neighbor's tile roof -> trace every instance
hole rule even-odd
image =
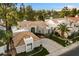
[[[34,41],[41,39],[40,38],[36,36],[36,35],[31,32],[20,32],[16,34],[17,35],[13,37],[14,46],[16,47],[21,45],[25,44],[23,39],[24,37],[27,38],[32,37]]]
[[[68,17],[69,20],[75,22],[79,21],[79,17]]]

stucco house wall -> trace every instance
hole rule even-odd
[[[32,26],[28,28],[30,31],[31,33],[31,29],[34,28],[35,28],[35,33],[37,31],[37,27],[36,26]]]
[[[14,47],[16,48],[16,52],[19,53],[26,51],[26,49],[25,45],[20,45],[22,46]]]
[[[28,52],[28,51],[26,51],[26,49],[27,48],[25,44],[17,47],[16,48],[16,52],[18,53],[25,52],[25,51]],[[40,46],[42,44],[41,40],[36,40],[38,41],[34,41],[32,47],[34,48]]]
[[[28,52],[32,50],[33,50],[33,38],[31,37],[29,38],[24,38],[25,45],[26,49],[26,52]]]
[[[35,29],[35,33],[47,34],[49,30],[49,29],[39,27],[33,26],[29,28],[29,29],[31,33],[31,28],[34,27]],[[50,27],[50,32],[51,34],[52,30]]]

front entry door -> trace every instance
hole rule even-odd
[[[31,29],[31,32],[35,33],[35,28],[33,26]]]

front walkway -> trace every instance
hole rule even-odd
[[[55,52],[60,50],[64,48],[64,47],[59,44],[56,42],[47,38],[43,38],[42,41],[43,46],[48,50],[50,56],[50,54],[54,55],[52,54],[55,53]]]

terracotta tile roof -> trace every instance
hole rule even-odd
[[[21,21],[23,22],[19,22],[18,25],[22,28],[27,27],[25,28],[29,28],[33,26],[37,26],[43,28],[47,27],[47,24],[43,21]]]
[[[32,37],[34,41],[41,39],[40,38],[36,36],[36,35],[31,32],[20,32],[16,34],[13,38],[14,45],[15,47],[21,45],[25,44],[23,38],[27,37],[26,38]]]
[[[69,20],[75,22],[79,21],[79,17],[68,17]]]

